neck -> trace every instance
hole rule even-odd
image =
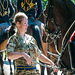
[[[26,32],[18,31],[18,33],[22,38],[23,39],[24,39],[25,33]]]

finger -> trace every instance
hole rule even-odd
[[[29,65],[31,65],[31,63],[29,62],[26,63]]]
[[[53,72],[58,72],[58,70],[54,69],[53,68]]]
[[[29,66],[30,65],[33,63],[29,62]]]
[[[28,61],[27,64],[29,65]]]

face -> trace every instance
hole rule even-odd
[[[23,32],[27,32],[28,22],[27,18],[23,18],[23,19],[20,24],[20,30]]]

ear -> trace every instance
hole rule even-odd
[[[20,24],[19,21],[18,23],[17,21],[16,26],[18,26],[19,28]]]

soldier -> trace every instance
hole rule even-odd
[[[28,34],[30,34],[34,37],[36,41],[38,46],[44,54],[44,50],[42,44],[40,40],[42,40],[42,33],[43,35],[42,31],[43,33],[44,24],[37,19],[40,17],[40,16],[43,10],[42,5],[42,1],[40,0],[17,0],[17,8],[19,12],[24,12],[28,17],[28,25],[29,25],[27,30],[28,30],[29,33],[30,31],[30,27],[32,29],[31,33]],[[41,71],[43,73],[44,73],[42,69]],[[43,68],[42,66],[41,68]]]
[[[10,2],[10,0],[0,0],[0,44],[7,38],[4,39],[5,32],[6,28],[10,26],[9,19],[13,14],[14,12],[13,8]],[[8,7],[10,11],[10,12],[9,14]]]
[[[54,63],[52,61],[42,54],[37,45],[35,39],[31,36],[27,34],[26,35],[28,24],[28,19],[27,21],[28,17],[23,13],[20,12],[16,14],[14,20],[15,23],[17,28],[17,32],[12,36],[10,38],[7,45],[7,55],[8,59],[12,59],[15,60],[15,75],[40,75],[38,70],[36,68],[36,62],[35,64],[32,60],[36,61],[36,57],[37,58],[41,61],[45,63],[49,64],[55,67],[56,67]]]

